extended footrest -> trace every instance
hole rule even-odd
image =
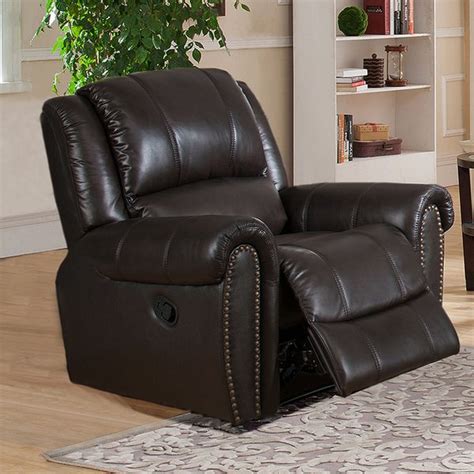
[[[332,378],[339,394],[347,395],[397,375],[456,353],[459,349],[459,342],[452,324],[435,296],[429,291],[417,256],[403,234],[396,228],[383,224],[360,227],[356,229],[331,235],[309,237],[292,244],[283,244],[279,246],[283,272],[308,323],[308,332],[313,346]]]

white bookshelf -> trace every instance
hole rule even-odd
[[[294,68],[294,175],[295,185],[314,182],[373,181],[419,182],[436,183],[435,60],[436,51],[435,36],[435,0],[416,0],[415,5],[415,35],[368,35],[357,37],[346,37],[337,29],[337,14],[346,6],[357,4],[362,7],[363,0],[297,0],[293,2]],[[345,113],[354,115],[354,123],[381,122],[390,124],[391,135],[403,138],[402,155],[369,158],[356,158],[351,162],[337,164],[337,142],[336,113]],[[358,93],[336,92],[335,69],[346,67],[362,67],[363,59],[375,54],[386,59],[385,44],[395,45],[402,44],[409,46],[404,61],[404,70],[410,85],[402,88],[391,88],[370,89]]]

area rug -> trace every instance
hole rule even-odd
[[[46,453],[45,457],[50,461],[117,473],[182,472],[260,472],[264,473],[307,472],[377,473],[440,472],[474,472],[474,349],[464,349],[460,354],[400,376],[345,398],[324,396],[313,397],[299,403],[283,407],[273,419],[239,428],[205,417],[189,414],[180,416],[161,424],[150,425]]]

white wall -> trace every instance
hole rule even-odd
[[[465,84],[466,80],[464,49],[465,22],[464,15],[464,0],[437,0],[437,135],[438,167],[438,183],[446,186],[457,184],[457,168],[456,163],[457,155],[463,152],[458,143],[469,135],[467,128],[465,109],[468,103]]]
[[[45,35],[30,43],[42,14],[39,0],[22,0],[22,42],[24,61],[22,67],[23,79],[32,82],[32,92],[19,94],[0,94],[0,256],[5,256],[40,251],[64,246],[53,196],[41,133],[39,120],[42,104],[47,98],[53,96],[51,89],[52,78],[61,66],[59,61],[52,59],[49,49],[55,38],[55,31],[48,31]],[[246,0],[252,12],[236,11],[232,8],[233,0],[227,0],[227,15],[220,20],[231,48],[230,55],[224,51],[208,51],[203,55],[202,67],[218,67],[227,69],[237,78],[247,81],[258,97],[267,113],[283,155],[287,170],[292,170],[292,100],[291,67],[292,63],[291,42],[291,7],[278,5],[277,0]]]
[[[50,86],[54,73],[60,70],[60,62],[51,58],[48,49],[54,40],[55,31],[48,32],[29,44],[42,13],[38,0],[22,0],[22,43],[24,60],[22,68],[23,79],[32,82],[32,92],[20,94],[0,95],[0,256],[32,252],[64,246],[55,207],[39,122],[42,103],[53,95]],[[201,65],[226,68],[237,78],[247,81],[257,95],[266,111],[280,146],[286,168],[290,175],[292,167],[292,62],[291,37],[291,6],[277,6],[277,0],[248,0],[252,13],[235,12],[231,6],[232,0],[227,0],[228,15],[220,21],[232,48],[230,56],[225,51],[209,51],[204,54]],[[461,78],[464,73],[463,44],[463,0],[437,0],[439,34],[437,63],[438,98],[438,176],[441,183],[447,185],[457,182],[455,160],[461,150],[458,143],[462,135],[447,136],[442,124],[447,123],[447,131],[464,128],[462,105],[467,103]],[[446,84],[446,107],[442,103],[442,92],[443,77]]]

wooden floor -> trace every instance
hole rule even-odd
[[[78,472],[75,468],[48,463],[40,457],[41,452],[122,430],[138,425],[154,422],[158,419],[177,415],[179,411],[147,403],[143,403],[72,384],[68,381],[58,319],[54,289],[54,280],[57,269],[65,254],[64,250],[7,259],[0,261],[0,450],[0,468],[2,472],[22,473],[29,472]],[[455,324],[463,344],[474,346],[474,293],[468,294],[464,288],[461,239],[458,221],[447,237],[445,292],[445,308]],[[450,188],[453,194],[457,203],[457,188]]]

